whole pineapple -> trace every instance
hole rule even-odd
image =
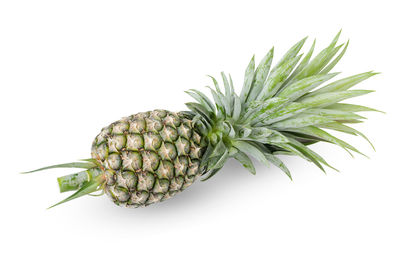
[[[348,90],[353,86],[377,73],[367,72],[334,81],[322,86],[326,82],[339,74],[330,72],[346,51],[349,42],[336,46],[340,31],[329,46],[311,59],[316,41],[305,55],[297,55],[305,42],[305,38],[294,45],[271,70],[271,66],[274,50],[270,50],[256,68],[253,56],[245,72],[244,82],[240,95],[235,94],[232,79],[222,73],[224,91],[223,93],[216,79],[211,77],[215,88],[210,88],[214,102],[197,90],[186,91],[197,101],[186,104],[190,111],[176,112],[157,110],[136,114],[117,121],[102,129],[93,142],[91,158],[77,162],[55,165],[36,170],[65,167],[82,168],[87,170],[58,178],[60,192],[73,191],[77,192],[55,205],[98,191],[105,193],[118,205],[129,207],[145,206],[168,199],[189,186],[202,174],[207,180],[220,170],[229,158],[235,158],[254,175],[255,169],[249,155],[266,164],[271,163],[280,168],[291,178],[290,172],[277,155],[282,154],[299,156],[313,163],[324,171],[323,165],[331,167],[322,157],[307,146],[320,141],[328,142],[339,146],[348,151],[360,153],[356,148],[328,133],[325,129],[361,136],[369,141],[364,135],[346,124],[362,122],[363,117],[355,113],[362,111],[377,111],[370,108],[358,105],[339,103],[343,100],[373,92],[369,90]]]

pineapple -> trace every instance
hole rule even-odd
[[[223,92],[216,78],[211,77],[214,87],[209,87],[214,102],[200,91],[188,89],[187,93],[194,98],[195,102],[185,103],[190,111],[173,112],[165,110],[156,110],[135,114],[117,121],[102,129],[93,141],[90,159],[42,168],[31,172],[53,168],[83,168],[83,171],[58,178],[60,192],[75,191],[72,195],[52,207],[79,197],[97,192],[106,193],[115,204],[126,207],[142,207],[168,199],[189,186],[200,176],[207,180],[217,173],[230,158],[234,158],[253,174],[256,173],[251,157],[266,164],[271,163],[279,168],[291,178],[289,170],[279,158],[279,154],[299,156],[313,163],[324,172],[323,165],[334,168],[308,146],[321,141],[337,145],[349,152],[353,151],[362,154],[356,148],[334,136],[325,130],[333,130],[363,137],[369,142],[366,136],[347,124],[360,123],[365,118],[356,113],[363,111],[378,111],[364,106],[338,102],[354,97],[369,94],[372,90],[348,90],[358,83],[377,74],[371,71],[332,81],[339,73],[331,71],[345,53],[348,43],[336,45],[340,35],[340,31],[328,46],[312,59],[315,42],[304,56],[299,53],[307,38],[299,41],[271,68],[274,51],[273,47],[256,67],[254,57],[250,61],[245,72],[244,81],[240,95],[236,94],[231,77],[221,73],[223,84]]]

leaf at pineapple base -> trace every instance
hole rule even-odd
[[[40,171],[49,169],[58,168],[78,168],[89,169],[97,166],[95,163],[91,162],[70,162],[72,163],[68,163],[53,165],[49,166],[33,170],[32,171],[22,172],[22,174],[26,174]]]
[[[101,184],[100,179],[102,175],[100,175],[94,179],[83,184],[83,185],[80,189],[70,196],[63,200],[49,207],[48,209],[52,208],[56,206],[72,200],[83,196],[89,194],[90,194],[99,190],[99,185]]]

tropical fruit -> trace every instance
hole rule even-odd
[[[308,146],[318,142],[328,142],[339,146],[347,151],[360,153],[356,148],[328,132],[332,130],[363,137],[369,142],[365,135],[348,125],[361,122],[366,119],[357,112],[377,110],[363,106],[340,102],[347,99],[367,94],[372,90],[349,89],[378,73],[370,71],[339,79],[334,79],[339,73],[331,71],[342,57],[347,49],[348,43],[337,45],[340,32],[328,46],[312,58],[316,41],[305,55],[299,53],[305,42],[306,37],[297,43],[271,68],[274,50],[270,50],[257,66],[253,57],[246,68],[243,85],[240,93],[236,93],[231,77],[221,73],[223,89],[215,78],[210,76],[214,87],[209,87],[213,101],[200,91],[192,89],[186,92],[194,98],[195,102],[186,103],[188,111],[174,112],[163,110],[156,110],[135,114],[117,121],[102,129],[93,142],[91,158],[77,162],[55,165],[36,170],[67,167],[87,169],[80,172],[58,178],[60,192],[75,191],[71,196],[56,204],[57,205],[84,195],[99,191],[108,195],[114,203],[121,206],[132,207],[145,206],[168,199],[189,186],[200,176],[207,180],[217,173],[231,157],[235,159],[255,175],[252,157],[266,164],[271,163],[281,169],[291,178],[289,170],[279,158],[279,154],[299,156],[311,162],[324,171],[323,165],[333,168],[322,157]]]

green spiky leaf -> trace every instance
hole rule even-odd
[[[250,158],[244,153],[240,151],[238,151],[234,156],[235,159],[239,161],[242,165],[254,175],[256,174],[256,170]]]
[[[72,163],[68,163],[53,165],[49,166],[33,170],[32,171],[22,172],[22,174],[26,174],[40,171],[49,169],[60,168],[79,168],[88,169],[93,168],[97,166],[95,163],[91,162],[70,162]]]
[[[98,179],[94,179],[91,181],[89,181],[83,184],[83,185],[80,189],[70,196],[63,200],[53,205],[48,208],[49,209],[54,207],[72,200],[83,196],[94,192],[98,191],[98,186],[99,188],[100,183]],[[96,177],[99,178],[101,177]]]

